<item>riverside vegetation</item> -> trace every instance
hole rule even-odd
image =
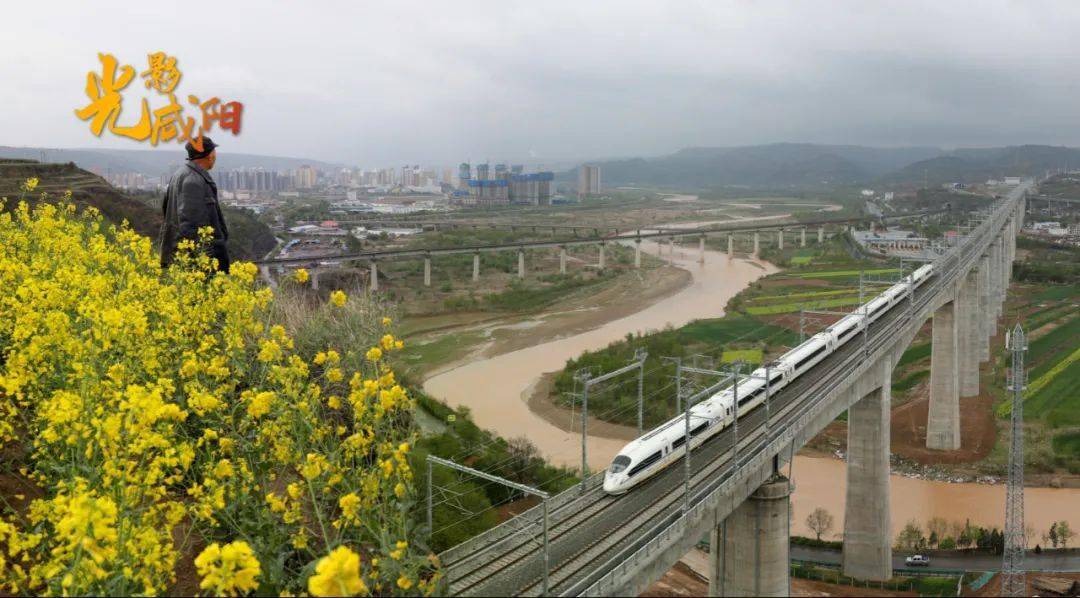
[[[150,240],[123,226],[107,225],[96,211],[38,197],[34,209],[23,202],[0,207],[0,435],[5,455],[0,487],[3,509],[0,521],[0,589],[10,594],[294,594],[333,595],[434,593],[439,581],[438,562],[418,534],[412,453],[416,437],[414,401],[395,377],[387,358],[403,345],[390,334],[382,306],[369,298],[334,292],[329,303],[309,304],[294,290],[307,282],[303,270],[277,294],[256,284],[256,268],[250,263],[235,263],[228,275],[214,274],[209,260],[189,244],[178,265],[162,272]],[[340,331],[336,339],[311,334],[314,329]],[[23,184],[23,196],[35,193],[37,179]]]

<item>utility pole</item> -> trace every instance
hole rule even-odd
[[[1011,333],[1007,333],[1006,348],[1012,352],[1012,361],[1007,389],[1013,392],[1006,506],[1005,532],[1001,587],[1001,596],[1026,596],[1026,576],[1024,568],[1024,553],[1026,542],[1024,534],[1024,487],[1023,418],[1023,393],[1026,386],[1026,376],[1024,368],[1024,354],[1028,348],[1023,328],[1017,323]]]

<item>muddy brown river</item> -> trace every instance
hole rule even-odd
[[[526,398],[543,373],[561,370],[567,360],[587,350],[596,350],[635,332],[683,325],[695,319],[720,317],[728,300],[753,281],[777,270],[773,266],[740,259],[730,260],[722,253],[707,251],[704,265],[699,264],[697,249],[676,249],[672,257],[666,244],[660,255],[693,273],[692,285],[630,316],[617,319],[587,332],[489,358],[471,362],[432,377],[423,385],[426,391],[454,406],[467,405],[478,425],[508,438],[527,436],[552,463],[579,468],[581,455],[580,435],[564,431],[530,410]],[[974,524],[1002,527],[1004,518],[1004,485],[936,482],[892,475],[891,506],[894,535],[912,518],[922,524],[936,516],[961,523],[967,518]],[[817,507],[825,507],[835,518],[834,534],[842,530],[846,481],[846,463],[836,458],[795,456],[792,533],[812,536],[805,524],[806,515]],[[1026,520],[1041,535],[1054,520],[1068,519],[1074,528],[1080,526],[1080,489],[1029,488],[1026,492]],[[626,441],[591,435],[588,442],[590,468],[594,471],[607,466]],[[643,243],[643,248],[655,255],[658,249],[655,243]]]

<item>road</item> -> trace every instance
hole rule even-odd
[[[951,570],[983,571],[1000,570],[1003,558],[999,555],[971,554],[957,553],[949,556],[930,555],[931,567],[915,567],[913,571],[924,571],[936,569]],[[1041,554],[1035,554],[1032,550],[1027,551],[1024,561],[1025,569],[1032,571],[1080,571],[1080,550],[1073,549],[1068,551],[1045,551]],[[806,560],[840,565],[842,559],[842,552],[838,550],[797,545],[792,545],[790,551],[791,560]],[[905,558],[914,553],[893,552],[893,566],[895,570],[906,570]]]

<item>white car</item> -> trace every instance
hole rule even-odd
[[[906,565],[910,567],[921,566],[929,566],[930,561],[929,557],[922,555],[914,555],[906,558],[905,561]]]

